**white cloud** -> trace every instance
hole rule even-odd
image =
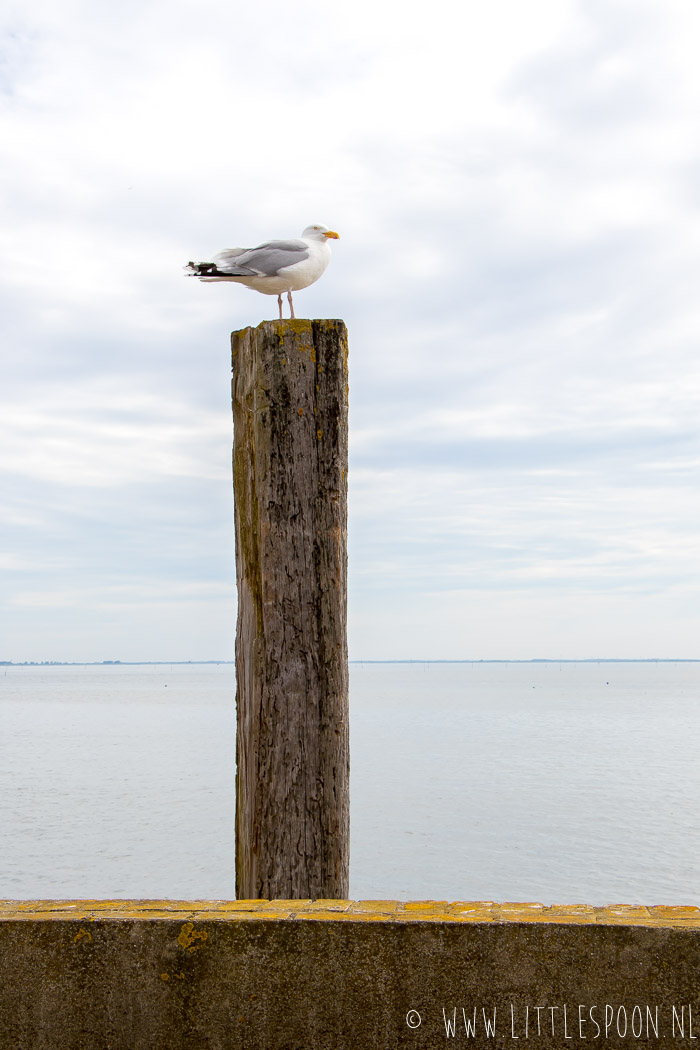
[[[231,442],[232,424],[219,414],[200,410],[194,412],[192,404],[167,402],[155,394],[110,388],[103,382],[86,383],[76,390],[64,391],[60,402],[52,399],[50,391],[19,406],[8,405],[0,424],[0,442],[3,447],[3,468],[9,473],[21,474],[39,483],[97,488],[122,486],[141,481],[172,476],[187,478],[227,479],[230,472],[230,457],[221,452]]]
[[[678,655],[674,638],[696,644],[681,625],[679,596],[695,586],[699,369],[697,361],[700,157],[694,132],[700,84],[694,45],[700,15],[687,0],[495,2],[489,5],[436,2],[427,10],[360,0],[349,9],[306,0],[292,7],[126,0],[120,7],[39,0],[7,6],[0,66],[0,136],[13,147],[0,172],[7,211],[0,228],[0,293],[8,334],[3,356],[0,470],[4,478],[5,560],[18,595],[43,595],[51,609],[80,596],[59,635],[63,653],[43,651],[51,619],[13,621],[13,640],[32,636],[36,658],[104,654],[107,635],[139,647],[144,624],[138,578],[159,580],[156,590],[203,583],[197,622],[215,624],[235,603],[210,590],[217,573],[231,586],[228,331],[267,317],[275,302],[229,286],[206,287],[181,276],[186,259],[324,221],[342,233],[324,281],[299,294],[298,307],[312,316],[345,316],[351,334],[351,579],[354,655],[385,655],[403,636],[408,654],[462,656],[465,635],[486,655],[589,654],[606,623],[614,646],[644,655],[656,629],[668,655]],[[116,587],[115,551],[125,576],[123,610],[86,628],[77,606],[98,609],[97,591]],[[188,602],[178,600],[152,636],[154,658],[174,635],[186,646]],[[470,635],[476,605],[460,588],[474,587],[485,612]],[[557,630],[557,608],[577,622],[578,635]],[[189,656],[210,655],[203,627]],[[91,650],[71,651],[69,622]],[[523,634],[516,613],[530,601],[533,613]]]

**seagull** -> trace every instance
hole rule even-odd
[[[284,319],[282,293],[286,291],[292,319],[295,318],[292,291],[303,289],[318,280],[327,268],[331,255],[329,241],[340,236],[324,225],[316,224],[305,227],[300,239],[268,241],[252,249],[233,248],[218,252],[210,262],[189,262],[185,268],[189,275],[196,276],[203,281],[228,281],[242,284],[251,289],[269,295],[277,295],[280,320]]]

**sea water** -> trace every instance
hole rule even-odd
[[[545,903],[700,903],[700,663],[559,663],[351,664],[351,897],[366,898],[539,901]],[[0,667],[0,896],[14,898],[226,898],[234,896],[235,681],[232,665]]]

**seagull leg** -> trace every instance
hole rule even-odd
[[[294,310],[291,289],[287,294],[289,304],[291,313],[291,319],[295,319],[295,315]]]
[[[282,295],[280,292],[278,295],[279,319],[282,320],[283,318],[283,304]]]

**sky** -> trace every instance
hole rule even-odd
[[[232,660],[236,612],[232,489],[229,333],[275,315],[276,301],[230,284],[205,285],[182,276],[187,260],[300,232],[318,221],[340,232],[322,281],[294,297],[298,316],[344,318],[350,334],[349,640],[351,659],[700,658],[700,66],[697,61],[700,9],[694,0],[500,0],[422,5],[361,0],[352,3],[124,0],[118,5],[82,0],[9,0],[0,19],[0,315],[0,660]]]

